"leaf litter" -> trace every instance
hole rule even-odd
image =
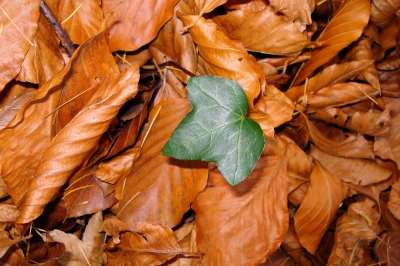
[[[15,0],[2,3],[0,13],[0,217],[2,244],[0,263],[6,265],[202,265],[395,265],[399,260],[398,236],[400,228],[399,140],[400,96],[400,5],[398,1],[380,0],[273,0],[222,0],[80,1],[71,0],[45,1],[57,21],[49,22],[40,10],[40,1]],[[214,163],[179,160],[162,155],[162,150],[179,124],[192,109],[187,90],[190,77],[212,75],[236,81],[245,91],[248,109],[242,111],[243,119],[251,118],[259,124],[265,139],[265,145],[260,158],[247,178],[235,186],[228,184]],[[59,22],[77,48],[71,57],[51,26]],[[206,107],[191,99],[201,112]],[[222,137],[222,155],[227,149]],[[222,121],[215,112],[215,121]]]

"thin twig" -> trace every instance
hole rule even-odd
[[[40,9],[42,13],[49,23],[52,28],[53,29],[60,40],[62,45],[65,49],[71,58],[75,50],[75,48],[67,32],[62,28],[60,24],[54,16],[53,14],[45,2],[42,0],[40,5]]]

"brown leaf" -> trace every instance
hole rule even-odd
[[[274,140],[266,140],[266,144],[263,153],[264,156],[286,156],[288,159],[288,174],[290,177],[290,183],[288,191],[290,193],[302,184],[309,181],[309,177],[312,171],[312,161],[303,150],[302,150],[289,138],[283,135],[276,135]]]
[[[372,22],[378,26],[384,26],[394,18],[396,11],[400,9],[400,4],[398,1],[394,0],[372,0],[371,3],[371,22]]]
[[[302,65],[292,84],[294,86],[298,85],[313,73],[318,68],[335,56],[344,48],[360,37],[364,28],[368,23],[370,11],[370,0],[349,0],[342,3],[336,13],[317,40],[321,47],[313,50],[311,59]]]
[[[274,8],[274,12],[278,12],[283,13],[287,22],[292,22],[296,19],[305,24],[312,24],[311,13],[313,12],[315,5],[314,0],[298,0],[294,1],[274,0],[270,0],[270,6]]]
[[[39,162],[40,158],[54,136],[63,127],[81,110],[85,103],[89,101],[98,88],[98,82],[105,80],[110,74],[119,71],[112,56],[108,51],[108,47],[104,31],[78,48],[66,67],[61,70],[53,79],[39,88],[35,94],[18,112],[6,128],[0,131],[0,137],[9,140],[5,142],[0,142],[2,177],[8,186],[9,192],[15,204],[19,206],[29,187],[33,173]]]
[[[26,237],[14,239],[11,239],[8,234],[4,229],[4,223],[2,227],[0,230],[0,258],[4,256],[9,248],[12,248],[14,244],[24,240],[28,239],[33,235],[30,235]]]
[[[113,12],[112,16],[108,19],[107,24],[110,30],[110,41],[109,45],[112,52],[119,50],[134,51],[153,40],[162,26],[172,17],[174,7],[178,0],[153,0],[144,2],[140,1],[129,0],[122,2],[118,0],[103,0],[101,7],[105,16]],[[147,34],[137,34],[145,32]]]
[[[134,147],[129,149],[128,149],[118,156],[114,158],[107,162],[103,162],[99,164],[99,169],[93,171],[94,176],[103,181],[112,184],[116,183],[127,176],[131,172],[132,168],[133,161],[140,155],[140,148]]]
[[[257,101],[255,105],[256,110],[262,113],[267,114],[271,117],[272,121],[273,127],[277,127],[292,119],[293,112],[294,110],[294,106],[291,100],[282,92],[272,85],[268,85],[265,91],[262,95]],[[251,118],[251,112],[250,115]]]
[[[287,193],[289,178],[286,172],[287,161],[281,157],[266,157],[262,156],[250,176],[237,186],[230,186],[217,169],[211,170],[207,187],[196,199],[193,203],[193,208],[196,212],[197,228],[197,241],[199,250],[205,253],[203,260],[203,265],[258,265],[266,260],[269,255],[278,248],[288,228]]]
[[[107,261],[107,265],[122,265],[128,263],[127,265],[159,265],[174,257],[178,254],[182,253],[182,250],[175,238],[173,231],[169,228],[161,225],[146,223],[138,223],[135,228],[135,232],[125,232],[121,234],[121,243],[117,245],[117,251],[106,249]]]
[[[59,259],[64,253],[66,249],[65,245],[62,243],[55,242],[51,242],[47,241],[45,242],[39,241],[41,242],[35,242],[31,244],[30,243],[29,256],[29,260],[39,264],[49,265],[51,263],[55,263],[55,260]]]
[[[353,61],[346,63],[338,64],[334,64],[325,68],[320,72],[316,74],[311,78],[307,82],[306,94],[312,94],[317,92],[321,89],[338,83],[343,83],[349,79],[356,76],[365,70],[375,62],[371,60],[363,60],[361,61]],[[300,96],[304,95],[304,85],[292,87],[287,91],[285,93],[287,97],[293,101],[296,101]]]
[[[268,3],[264,0],[242,1],[244,0],[230,0],[223,6],[227,9],[235,9],[248,11],[255,12],[259,12],[269,7]]]
[[[95,174],[91,171],[91,167],[86,167],[76,173],[69,181],[70,185],[65,190],[63,198],[62,198],[66,208],[68,209],[68,217],[76,217],[94,213],[107,209],[114,205],[117,201],[115,197],[114,193],[106,194],[103,192],[110,185],[101,181],[96,178]]]
[[[179,254],[174,258],[166,263],[164,264],[167,266],[196,266],[201,265],[201,255],[197,247],[196,240],[196,221],[191,221],[193,222],[183,224],[183,226],[174,231],[175,236],[182,250],[186,254]]]
[[[379,91],[370,85],[366,84],[351,82],[341,83],[320,89],[317,93],[304,96],[301,96],[298,100],[298,104],[306,104],[313,107],[340,106],[358,102],[366,100],[374,96],[379,94]]]
[[[1,223],[11,222],[15,222],[20,213],[20,212],[15,205],[7,204],[0,204],[0,211],[1,215],[0,220]]]
[[[83,1],[71,0],[60,0],[59,9],[61,16],[62,23],[62,27],[65,28],[73,43],[80,45],[90,38],[96,35],[100,29],[101,24],[103,19],[103,13],[99,5],[101,3],[96,0]]]
[[[171,227],[176,226],[180,221],[199,191],[203,189],[205,185],[208,171],[206,163],[195,161],[183,161],[167,157],[161,154],[161,150],[179,123],[190,110],[190,105],[188,100],[171,100],[162,102],[159,106],[155,106],[149,117],[149,121],[153,123],[152,127],[145,128],[134,147],[141,148],[140,156],[133,162],[131,172],[115,186],[116,196],[119,201],[119,207],[117,217],[126,223],[133,230],[138,222],[144,222],[155,223]],[[149,132],[145,139],[148,130]]]
[[[153,54],[154,58],[158,64],[171,60],[190,72],[195,73],[196,65],[197,61],[195,47],[193,42],[191,39],[189,34],[182,34],[183,29],[184,27],[182,22],[176,17],[176,11],[181,10],[183,5],[187,5],[183,1],[179,1],[174,10],[174,14],[171,19],[160,30],[157,37],[149,46],[149,51]],[[189,76],[181,71],[174,71],[175,75],[183,82],[187,83]],[[157,52],[162,53],[163,57],[158,56]]]
[[[347,49],[346,48],[347,52],[341,62],[351,61],[374,60],[374,56],[372,48],[372,44],[373,40],[369,38],[361,38],[351,44]],[[366,81],[371,85],[377,90],[379,91],[381,90],[378,77],[378,73],[375,65],[372,65],[358,75],[357,78]]]
[[[2,25],[1,37],[2,43],[0,50],[0,67],[1,71],[0,76],[0,91],[2,91],[5,85],[17,75],[21,69],[22,63],[30,47],[34,45],[32,41],[38,29],[38,22],[40,14],[39,8],[40,0],[36,0],[32,1],[3,1],[0,10],[0,21]],[[24,8],[16,8],[16,6]]]
[[[9,82],[5,88],[5,94],[3,98],[0,105],[0,129],[3,129],[13,118],[24,104],[32,98],[36,91],[33,87],[27,87],[26,88],[27,84],[22,84],[18,82]]]
[[[59,49],[59,43],[60,41],[51,27],[43,15],[41,15],[38,24],[38,30],[32,42],[35,46],[31,46],[22,64],[21,70],[15,79],[20,81],[43,85],[47,81],[54,77],[64,66],[64,60]]]
[[[396,231],[389,231],[384,233],[379,240],[377,240],[374,246],[374,250],[376,254],[379,258],[379,262],[384,264],[387,265],[400,265],[400,259],[399,255],[397,251],[400,247],[400,231],[398,230]]]
[[[297,236],[293,222],[293,219],[290,219],[290,223],[289,228],[281,245],[281,248],[287,252],[293,259],[297,264],[296,265],[314,266],[314,265],[310,259],[309,259],[307,251],[302,247]],[[282,265],[286,265],[286,262],[285,264]]]
[[[400,194],[397,189],[393,188],[392,189],[390,193],[390,196],[388,204],[388,208],[393,215],[399,220],[400,220]]]
[[[89,261],[91,266],[99,266],[103,265],[103,261],[101,253],[103,247],[103,243],[104,237],[102,233],[99,233],[99,229],[103,220],[101,211],[91,216],[85,230],[81,241],[76,235],[66,233],[62,231],[56,229],[49,232],[50,237],[55,241],[65,244],[66,251],[61,258],[57,260],[60,265],[75,265],[79,266],[87,265]]]
[[[18,245],[15,244],[11,246],[3,256],[0,256],[0,261],[1,265],[6,266],[23,265],[23,264],[25,261],[25,257],[23,252]]]
[[[53,196],[68,179],[71,173],[77,168],[96,145],[100,137],[107,129],[111,121],[117,114],[122,105],[129,99],[134,97],[137,92],[137,85],[139,77],[138,68],[127,69],[122,75],[117,74],[111,75],[107,81],[103,82],[101,87],[97,90],[92,99],[78,115],[57,134],[43,154],[39,163],[36,168],[27,194],[21,207],[21,215],[16,222],[25,223],[30,221],[37,217],[43,210],[44,206],[51,200]]]
[[[306,118],[306,122],[310,135],[311,141],[319,148],[323,151],[334,156],[349,158],[370,159],[374,158],[374,154],[372,148],[372,144],[366,140],[363,136],[359,135],[355,136],[350,134],[346,139],[341,141],[337,141],[331,140],[327,138]]]
[[[376,203],[368,198],[363,198],[365,200],[351,204],[345,214],[339,217],[336,223],[335,244],[332,250],[332,252],[329,258],[328,265],[359,265],[360,261],[362,258],[364,250],[377,236],[377,225],[379,218],[379,212],[378,214]]]
[[[355,185],[364,186],[382,181],[387,179],[391,176],[392,172],[386,168],[382,167],[372,160],[360,159],[344,158],[332,156],[323,152],[319,149],[312,145],[311,151],[307,154],[318,160],[322,164],[324,168],[337,177],[346,182],[351,183]]]
[[[305,48],[314,46],[299,30],[293,23],[289,23],[285,21],[271,10],[271,7],[258,12],[254,12],[239,10],[234,11],[227,14],[219,16],[215,18],[232,38],[239,39],[248,50],[270,54],[287,55],[297,55]]]
[[[259,95],[260,91],[264,86],[264,78],[262,69],[253,61],[245,50],[237,47],[233,41],[232,41],[220,31],[215,23],[208,21],[201,17],[200,19],[189,31],[193,41],[197,44],[197,48],[207,67],[207,73],[234,80],[241,84],[246,93],[250,109],[253,109],[253,100]],[[188,25],[196,19],[196,16],[184,16],[178,15],[185,25]]]
[[[311,254],[315,254],[318,247],[323,236],[334,219],[339,209],[341,202],[345,199],[347,192],[347,188],[346,187],[339,178],[330,172],[319,162],[315,159],[315,164],[310,177],[311,183],[308,191],[294,217],[296,231],[300,242]]]

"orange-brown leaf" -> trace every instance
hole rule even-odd
[[[196,212],[197,230],[197,242],[200,250],[205,252],[203,259],[203,265],[258,265],[266,260],[269,255],[278,248],[283,239],[288,227],[287,193],[289,178],[286,172],[287,166],[287,161],[281,157],[266,157],[262,156],[255,168],[248,178],[238,185],[233,187],[228,184],[217,169],[210,171],[208,186],[196,199],[193,203],[193,208]]]
[[[81,110],[85,103],[89,101],[98,88],[98,82],[104,81],[110,74],[118,71],[117,65],[109,52],[104,31],[79,47],[67,65],[55,77],[38,89],[33,98],[24,104],[8,125],[8,128],[4,128],[0,132],[1,139],[9,140],[0,142],[0,162],[2,170],[2,177],[8,187],[10,195],[16,205],[19,206],[29,187],[33,173],[39,162],[40,158],[54,136],[62,128]],[[63,107],[57,109],[64,103]]]
[[[21,70],[15,80],[43,85],[47,81],[54,77],[62,68],[64,65],[64,60],[59,49],[59,40],[54,31],[50,26],[47,20],[41,15],[38,24],[38,30],[32,42],[36,45],[31,46],[23,62]]]
[[[200,19],[189,31],[190,34],[193,40],[197,45],[198,50],[205,63],[207,68],[206,70],[207,74],[215,75],[234,80],[241,84],[245,91],[248,101],[250,109],[253,109],[253,100],[259,95],[260,91],[264,85],[263,69],[255,63],[244,49],[240,48],[217,28],[217,26],[214,22],[207,21],[203,18]],[[178,16],[186,26],[196,20],[196,16],[187,16]]]
[[[285,18],[288,22],[292,22],[296,19],[305,24],[312,24],[311,14],[314,10],[315,4],[314,0],[297,0],[293,1],[281,0],[270,0],[269,2],[271,7],[273,7],[275,12],[279,12],[284,14]]]
[[[68,210],[68,217],[77,217],[98,212],[109,208],[117,202],[114,193],[106,194],[104,193],[110,185],[97,179],[93,172],[91,171],[91,167],[87,167],[76,173],[70,180],[70,184],[64,193],[63,200],[65,206]]]
[[[118,0],[103,0],[101,7],[106,17],[110,12],[114,12],[107,21],[107,25],[110,30],[110,48],[112,52],[119,50],[134,51],[153,40],[162,26],[172,17],[174,7],[178,0],[153,0],[145,1],[127,0],[122,2]]]
[[[302,65],[292,84],[294,85],[298,85],[313,73],[318,68],[335,56],[344,48],[360,37],[364,28],[368,23],[370,11],[370,0],[349,0],[343,2],[338,10],[327,26],[319,37],[317,41],[322,47],[314,49],[311,59]]]
[[[356,76],[361,73],[375,62],[371,60],[363,60],[361,61],[353,61],[346,63],[339,64],[335,64],[325,68],[320,72],[315,75],[309,79],[307,83],[306,94],[312,94],[323,88],[339,83],[343,83],[349,79]],[[299,86],[292,87],[287,91],[285,92],[286,96],[293,101],[295,101],[304,94],[304,84]]]
[[[38,22],[40,14],[39,8],[40,0],[35,0],[31,1],[5,1],[1,3],[0,12],[0,22],[2,26],[1,37],[0,60],[0,91],[2,91],[5,85],[17,75],[21,69],[22,63],[31,45],[33,45],[32,41],[38,29]]]
[[[90,155],[91,150],[95,147],[102,134],[106,131],[111,121],[117,114],[122,105],[128,100],[136,95],[139,76],[138,67],[127,69],[122,75],[118,74],[111,75],[109,79],[102,82],[100,87],[93,96],[91,101],[71,121],[57,134],[43,154],[39,163],[34,172],[32,180],[29,186],[29,190],[21,207],[21,214],[17,221],[20,223],[26,223],[38,217],[42,212],[44,207],[52,198],[59,189],[68,179],[71,173],[82,163],[86,156]]]
[[[117,245],[117,251],[112,250],[108,251],[106,246],[107,264],[112,265],[159,265],[174,257],[178,254],[183,252],[177,241],[172,230],[168,227],[155,224],[145,223],[140,223],[136,225],[134,232],[125,232],[120,235],[121,243]]]
[[[259,12],[253,12],[238,10],[229,13],[215,18],[222,26],[227,33],[235,39],[239,39],[248,50],[270,54],[287,55],[298,55],[304,48],[314,46],[307,38],[293,23],[289,23],[285,21],[279,16],[274,13],[270,7]]]
[[[306,118],[306,123],[309,131],[312,142],[319,148],[325,152],[332,155],[337,156],[342,156],[348,158],[359,158],[370,159],[374,158],[373,147],[371,143],[367,141],[364,137],[360,135],[355,136],[350,134],[344,141],[339,141],[331,140],[327,138]]]
[[[360,159],[345,158],[333,156],[323,152],[316,147],[312,146],[311,152],[307,153],[316,159],[322,164],[324,168],[337,177],[346,182],[356,185],[364,186],[375,183],[385,180],[393,173],[389,170],[381,166],[372,160]]]
[[[315,253],[323,236],[334,219],[337,212],[339,210],[340,204],[346,197],[347,189],[340,179],[322,166],[320,162],[316,161],[310,177],[311,183],[308,191],[294,217],[296,232],[302,246],[308,250],[311,254]]]
[[[62,27],[65,28],[73,43],[80,45],[90,38],[96,35],[98,32],[100,30],[103,18],[103,13],[99,5],[101,3],[96,0],[87,0],[83,1],[73,0],[60,0],[59,8],[59,12],[61,15]]]
[[[329,258],[328,265],[359,265],[360,261],[362,258],[365,248],[377,237],[377,224],[380,216],[377,210],[376,202],[365,197],[365,200],[350,204],[345,214],[338,218],[336,223],[335,244],[332,250],[332,252]]]
[[[165,101],[156,106],[150,114],[149,121],[154,122],[151,128],[146,127],[134,147],[141,148],[140,156],[133,162],[131,172],[123,179],[116,184],[116,196],[119,201],[119,207],[117,213],[118,218],[126,223],[133,230],[138,222],[146,222],[159,224],[171,227],[176,226],[181,220],[185,212],[189,210],[191,203],[196,196],[198,192],[204,188],[207,178],[208,169],[206,163],[195,161],[187,161],[179,160],[164,156],[160,153],[163,147],[179,123],[190,110],[191,106],[188,100],[181,99]],[[145,134],[150,130],[146,139]]]
[[[373,96],[378,95],[380,92],[370,85],[352,82],[348,82],[346,83],[341,83],[320,89],[317,93],[308,95],[305,97],[301,96],[298,101],[301,104],[305,103],[310,106],[316,107],[337,106],[341,106],[362,101],[367,100]]]
[[[383,26],[385,25],[393,19],[397,10],[399,10],[400,6],[400,2],[399,2],[395,0],[372,0],[371,3],[371,22],[372,22],[378,26]]]

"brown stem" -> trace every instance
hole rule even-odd
[[[75,50],[75,48],[72,42],[69,37],[68,33],[61,26],[61,25],[54,16],[53,14],[45,2],[42,0],[40,6],[40,10],[49,23],[52,28],[53,29],[60,40],[62,45],[65,49],[71,58]]]

